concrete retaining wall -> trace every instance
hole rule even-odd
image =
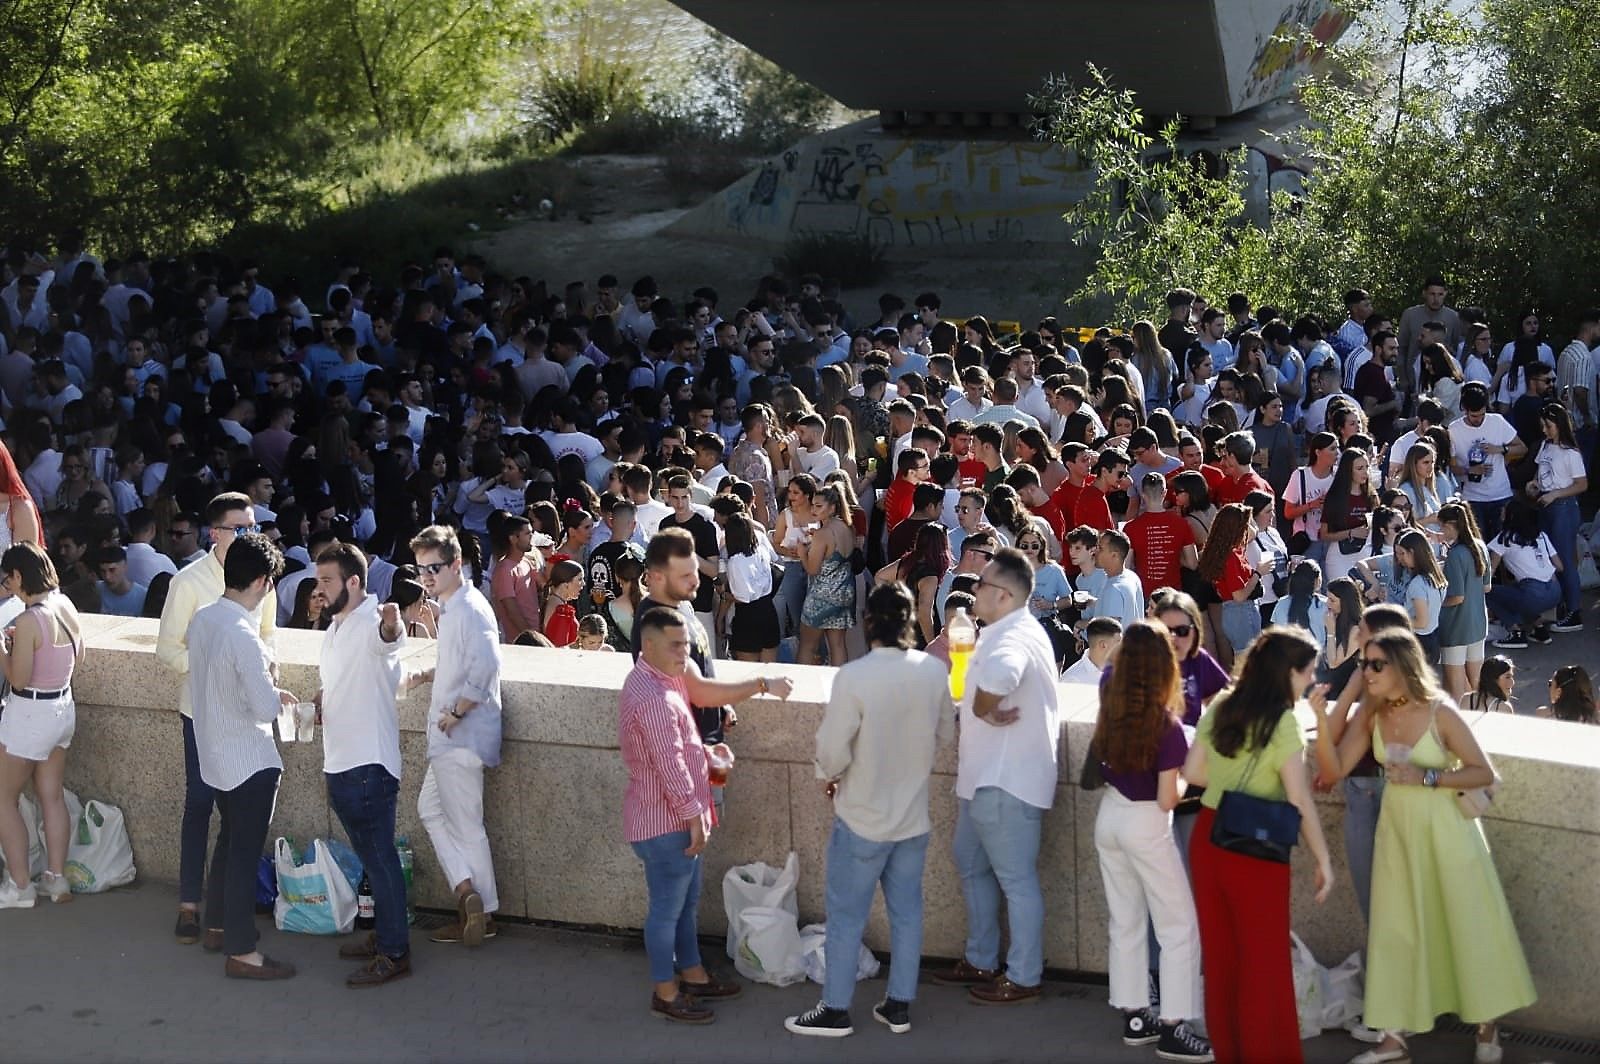
[[[637,928],[646,912],[642,872],[621,834],[621,805],[626,776],[616,745],[616,695],[630,662],[622,655],[507,648],[503,764],[488,774],[486,808],[504,914],[538,919]],[[1600,944],[1600,729],[1495,715],[1474,726],[1506,782],[1494,816],[1484,822],[1540,994],[1540,1001],[1515,1019],[1524,1026],[1574,1035],[1600,1036],[1600,1014],[1593,1006],[1588,981]],[[111,801],[125,811],[141,877],[175,883],[184,776],[175,680],[153,658],[157,622],[88,617],[89,657],[77,677],[78,729],[69,760],[68,783],[81,795]],[[791,848],[801,857],[801,923],[824,919],[824,857],[831,812],[811,767],[814,737],[834,674],[828,669],[767,666],[795,678],[795,697],[786,704],[763,698],[738,706],[741,722],[729,738],[740,757],[728,793],[727,819],[708,850],[701,930],[724,930],[720,879],[730,865],[758,860],[780,865]],[[1046,964],[1090,973],[1106,971],[1106,910],[1092,837],[1098,797],[1075,786],[1096,711],[1089,687],[1064,687],[1061,787],[1046,823],[1040,862],[1046,901]],[[941,753],[932,790],[934,831],[925,884],[927,955],[958,957],[964,940],[964,910],[949,847],[955,819],[953,748]],[[1344,868],[1340,802],[1325,796],[1319,804],[1340,880],[1326,906],[1311,903],[1309,870],[1297,860],[1294,878],[1294,927],[1329,966],[1364,945],[1365,933]],[[417,902],[447,908],[451,899],[414,810],[425,757],[426,688],[414,691],[401,707],[404,765],[399,829],[417,849]],[[273,831],[305,840],[339,830],[327,807],[319,744],[289,744]],[[282,632],[278,642],[284,685],[308,698],[315,687],[319,633]],[[432,663],[434,644],[415,640],[406,651],[411,666]],[[871,946],[887,948],[881,900],[869,929]],[[744,676],[751,667],[732,662],[718,668],[724,676]]]

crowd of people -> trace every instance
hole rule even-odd
[[[1331,703],[1314,748],[1322,782],[1344,781],[1351,876],[1374,926],[1409,915],[1385,873],[1437,825],[1435,796],[1387,804],[1383,784],[1477,787],[1488,767],[1456,710],[1515,711],[1510,661],[1486,654],[1582,631],[1580,509],[1600,422],[1600,311],[1582,314],[1558,356],[1534,310],[1512,324],[1449,305],[1443,279],[1427,278],[1418,304],[1392,316],[1352,288],[1343,322],[1174,289],[1163,321],[1078,331],[1050,317],[1008,336],[982,316],[948,320],[937,292],[879,298],[875,317],[853,321],[828,278],[768,276],[737,306],[703,286],[676,300],[650,277],[548,286],[444,249],[383,279],[351,260],[318,288],[219,256],[95,258],[70,234],[57,255],[9,249],[0,278],[0,561],[19,620],[0,735],[0,844],[14,853],[13,796],[32,778],[54,841],[78,612],[161,617],[160,661],[182,675],[187,766],[179,938],[226,948],[233,974],[283,973],[225,920],[277,780],[259,722],[279,712],[271,678],[230,688],[190,652],[202,615],[222,598],[217,659],[241,659],[277,626],[318,629],[374,652],[324,657],[324,693],[400,683],[393,648],[404,637],[436,638],[459,649],[436,674],[422,815],[461,904],[453,940],[493,937],[494,875],[482,823],[482,772],[498,760],[498,643],[631,653],[639,662],[623,694],[620,739],[631,777],[626,834],[647,869],[653,1008],[674,1019],[705,1022],[705,1001],[737,992],[701,967],[691,936],[699,855],[725,801],[704,775],[742,697],[788,693],[787,681],[718,682],[715,661],[824,663],[843,669],[817,754],[838,814],[829,857],[829,960],[859,928],[881,878],[900,947],[914,956],[927,828],[925,765],[945,720],[926,660],[951,664],[953,623],[984,626],[960,708],[961,817],[953,843],[969,908],[967,956],[944,977],[994,1005],[1037,996],[1043,907],[1033,866],[1054,783],[1057,682],[1101,684],[1100,760],[1107,789],[1095,835],[1112,904],[1112,1002],[1126,1011],[1125,1038],[1175,1059],[1210,1059],[1202,1011],[1220,1059],[1288,1059],[1293,1022],[1245,1015],[1240,972],[1265,970],[1287,919],[1287,865],[1269,877],[1213,839],[1232,792],[1296,807],[1324,896],[1331,876],[1303,770],[1305,738],[1288,710],[1307,690]],[[381,910],[395,910],[387,860],[399,775],[397,740],[344,742],[328,716],[330,798],[359,850],[384,864]],[[1442,1001],[1486,1022],[1524,1001],[1508,962],[1503,995],[1464,1002],[1424,996],[1368,1017],[1385,1031],[1371,1061],[1403,1059],[1403,1031],[1427,1030]],[[1576,664],[1557,670],[1541,715],[1597,723],[1590,675]],[[408,973],[400,930],[384,919],[364,953],[368,984]],[[834,975],[817,1010],[789,1022],[801,1034],[847,1030],[848,987]],[[889,733],[868,693],[925,688],[927,699]],[[905,1030],[914,979],[901,964],[876,1018]],[[1160,997],[1139,990],[1137,953],[1159,942]],[[201,694],[236,708],[233,730],[202,724]],[[206,831],[215,804],[225,823],[203,899]],[[1001,897],[1011,935],[1005,968],[998,958]],[[1465,962],[1447,946],[1423,959],[1445,969]],[[1471,821],[1456,844],[1488,858]],[[35,894],[33,884],[7,881],[0,902]],[[1274,919],[1236,927],[1246,909]]]

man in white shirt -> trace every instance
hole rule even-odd
[[[949,405],[946,412],[947,422],[959,420],[971,422],[994,405],[985,395],[990,383],[987,373],[979,366],[970,366],[962,372],[961,379],[963,395]]]
[[[1090,621],[1084,633],[1086,648],[1082,656],[1062,673],[1061,679],[1063,683],[1099,684],[1106,667],[1121,641],[1123,627],[1116,619],[1109,617],[1096,617]]]
[[[1002,425],[1009,421],[1017,421],[1026,427],[1039,428],[1041,424],[1036,418],[1020,409],[1016,404],[1017,396],[1017,383],[1009,378],[1001,377],[994,382],[994,404],[972,419],[973,425],[992,424]]]
[[[181,677],[188,677],[194,660],[188,642],[190,623],[199,609],[216,601],[225,591],[224,563],[233,545],[242,536],[259,532],[250,500],[244,494],[230,492],[215,496],[207,506],[205,517],[213,543],[211,552],[181,569],[171,581],[161,617],[156,646],[157,661]],[[192,944],[201,938],[198,916],[211,814],[216,802],[214,789],[202,775],[197,753],[190,684],[180,686],[179,708],[185,751],[185,790],[180,842],[179,881],[179,915],[174,936],[180,944]],[[276,627],[277,602],[271,588],[249,608],[263,643],[270,644]]]
[[[959,806],[953,849],[969,914],[965,957],[933,978],[939,983],[969,986],[971,999],[984,1004],[1014,1004],[1038,999],[1042,981],[1044,908],[1037,867],[1042,817],[1053,801],[1057,779],[1057,742],[1059,730],[1058,668],[1050,639],[1028,610],[1034,578],[1026,557],[1013,548],[1001,548],[984,568],[976,588],[976,613],[986,625],[970,664],[962,700],[956,792]],[[1004,895],[1010,936],[1005,973],[999,973],[999,908]]]
[[[1335,351],[1341,358],[1348,360],[1353,353],[1366,346],[1368,333],[1364,325],[1374,310],[1370,294],[1364,289],[1354,288],[1346,292],[1344,299],[1347,310],[1347,318],[1334,333],[1331,343]]]
[[[1460,486],[1460,494],[1471,506],[1485,542],[1492,540],[1499,533],[1504,505],[1513,495],[1507,470],[1508,463],[1514,463],[1526,455],[1527,448],[1510,423],[1501,415],[1488,412],[1488,389],[1478,382],[1467,382],[1461,389],[1462,417],[1449,426],[1453,471]]]
[[[376,597],[367,593],[368,565],[364,554],[352,544],[342,543],[329,548],[316,558],[316,581],[332,620],[321,644],[319,663],[321,686],[317,699],[323,727],[324,767],[330,805],[362,863],[374,903],[375,931],[339,948],[340,957],[367,962],[346,980],[351,988],[377,986],[411,974],[404,876],[394,842],[401,759],[396,698],[401,679],[400,653],[405,641],[397,604],[379,605]]]
[[[1050,404],[1040,380],[1036,377],[1037,355],[1027,348],[1017,348],[1011,359],[1010,371],[1017,393],[1015,404],[1017,408],[1034,419],[1041,425],[1048,423],[1051,413]]]
[[[293,694],[274,686],[272,654],[260,634],[257,615],[271,594],[272,582],[282,571],[282,556],[260,533],[238,533],[231,538],[221,574],[225,587],[220,598],[195,611],[185,631],[193,665],[184,688],[193,713],[196,772],[221,809],[221,827],[206,884],[205,947],[225,953],[225,977],[256,980],[282,980],[295,975],[294,966],[258,952],[254,912],[258,867],[278,789],[283,764],[272,736],[272,721],[298,701]]]
[[[427,419],[434,415],[432,410],[423,405],[424,392],[420,378],[413,374],[406,374],[402,379],[399,391],[399,399],[407,414],[407,434],[419,448],[423,442]]]
[[[691,443],[694,454],[694,464],[699,486],[714,495],[723,479],[730,474],[722,460],[723,446],[723,438],[715,432],[699,432],[693,434]]]
[[[827,475],[840,468],[840,458],[834,450],[823,443],[825,425],[821,416],[815,413],[803,415],[797,423],[789,449],[792,473],[808,473],[820,484]]]
[[[149,587],[156,576],[162,573],[175,575],[178,569],[171,558],[155,549],[153,545],[157,530],[157,522],[153,511],[142,506],[130,511],[126,517],[129,533],[129,541],[126,548],[127,574],[134,583]]]
[[[578,401],[570,396],[565,396],[551,409],[550,420],[553,429],[537,433],[551,449],[553,458],[557,461],[569,454],[577,454],[586,464],[603,454],[602,444],[593,436],[578,430],[579,406]]]
[[[429,764],[418,799],[418,814],[427,830],[441,868],[457,899],[459,922],[434,933],[432,942],[459,942],[475,948],[494,935],[492,916],[499,906],[489,841],[483,823],[483,771],[499,764],[502,727],[500,680],[499,627],[492,608],[481,592],[463,580],[459,542],[452,527],[429,526],[411,541],[425,590],[441,603],[436,666],[419,674],[419,681],[434,681],[427,721]]]

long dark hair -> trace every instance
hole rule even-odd
[[[1355,448],[1347,448],[1343,452],[1332,482],[1329,488],[1323,514],[1323,520],[1332,531],[1345,531],[1350,514],[1352,494],[1356,494],[1353,484],[1354,466],[1358,460],[1368,460],[1369,465],[1367,482],[1363,489],[1369,512],[1376,507],[1377,500],[1373,482],[1370,458],[1365,451]]]
[[[1299,628],[1275,625],[1264,630],[1245,652],[1237,670],[1235,682],[1218,696],[1213,708],[1212,745],[1220,756],[1232,758],[1245,751],[1259,750],[1268,743],[1284,712],[1292,707],[1297,699],[1292,674],[1307,667],[1318,658],[1319,649],[1309,633]]]
[[[944,574],[954,565],[950,554],[948,534],[943,526],[935,522],[931,522],[919,528],[912,549],[902,558],[897,571],[897,579],[908,580],[913,574],[922,573]]]
[[[1551,712],[1556,719],[1565,721],[1592,724],[1597,722],[1596,702],[1591,678],[1585,669],[1576,665],[1566,665],[1556,670],[1553,678],[1559,696],[1551,702]]]
[[[915,644],[913,625],[915,613],[915,600],[911,591],[900,581],[877,584],[868,594],[864,621],[868,640],[872,646],[908,649]]]
[[[1484,573],[1487,566],[1487,552],[1471,508],[1464,503],[1452,501],[1442,506],[1437,516],[1441,524],[1449,524],[1455,529],[1457,537],[1456,544],[1462,546],[1470,552],[1473,558],[1476,574],[1481,577]]]
[[[1360,591],[1354,581],[1346,577],[1341,577],[1329,582],[1325,590],[1329,598],[1338,598],[1340,609],[1336,624],[1336,643],[1342,649],[1347,643],[1350,633],[1359,624],[1363,607]]]
[[[1314,597],[1322,576],[1320,567],[1313,559],[1303,559],[1295,565],[1289,577],[1288,586],[1289,609],[1287,618],[1292,625],[1310,630],[1311,625],[1311,610],[1314,603]]]

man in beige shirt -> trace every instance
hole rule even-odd
[[[797,1034],[837,1038],[852,1033],[849,1014],[862,938],[876,889],[881,881],[889,917],[892,959],[886,1000],[874,1007],[874,1017],[898,1034],[910,1030],[909,1006],[915,995],[922,942],[922,878],[930,831],[929,782],[937,747],[955,738],[955,711],[943,662],[912,648],[915,601],[903,583],[878,584],[869,595],[865,623],[872,650],[838,670],[816,743],[816,769],[834,803],[835,816],[827,860],[827,906],[826,977],[821,1001],[811,1012],[786,1019],[785,1028]]]

